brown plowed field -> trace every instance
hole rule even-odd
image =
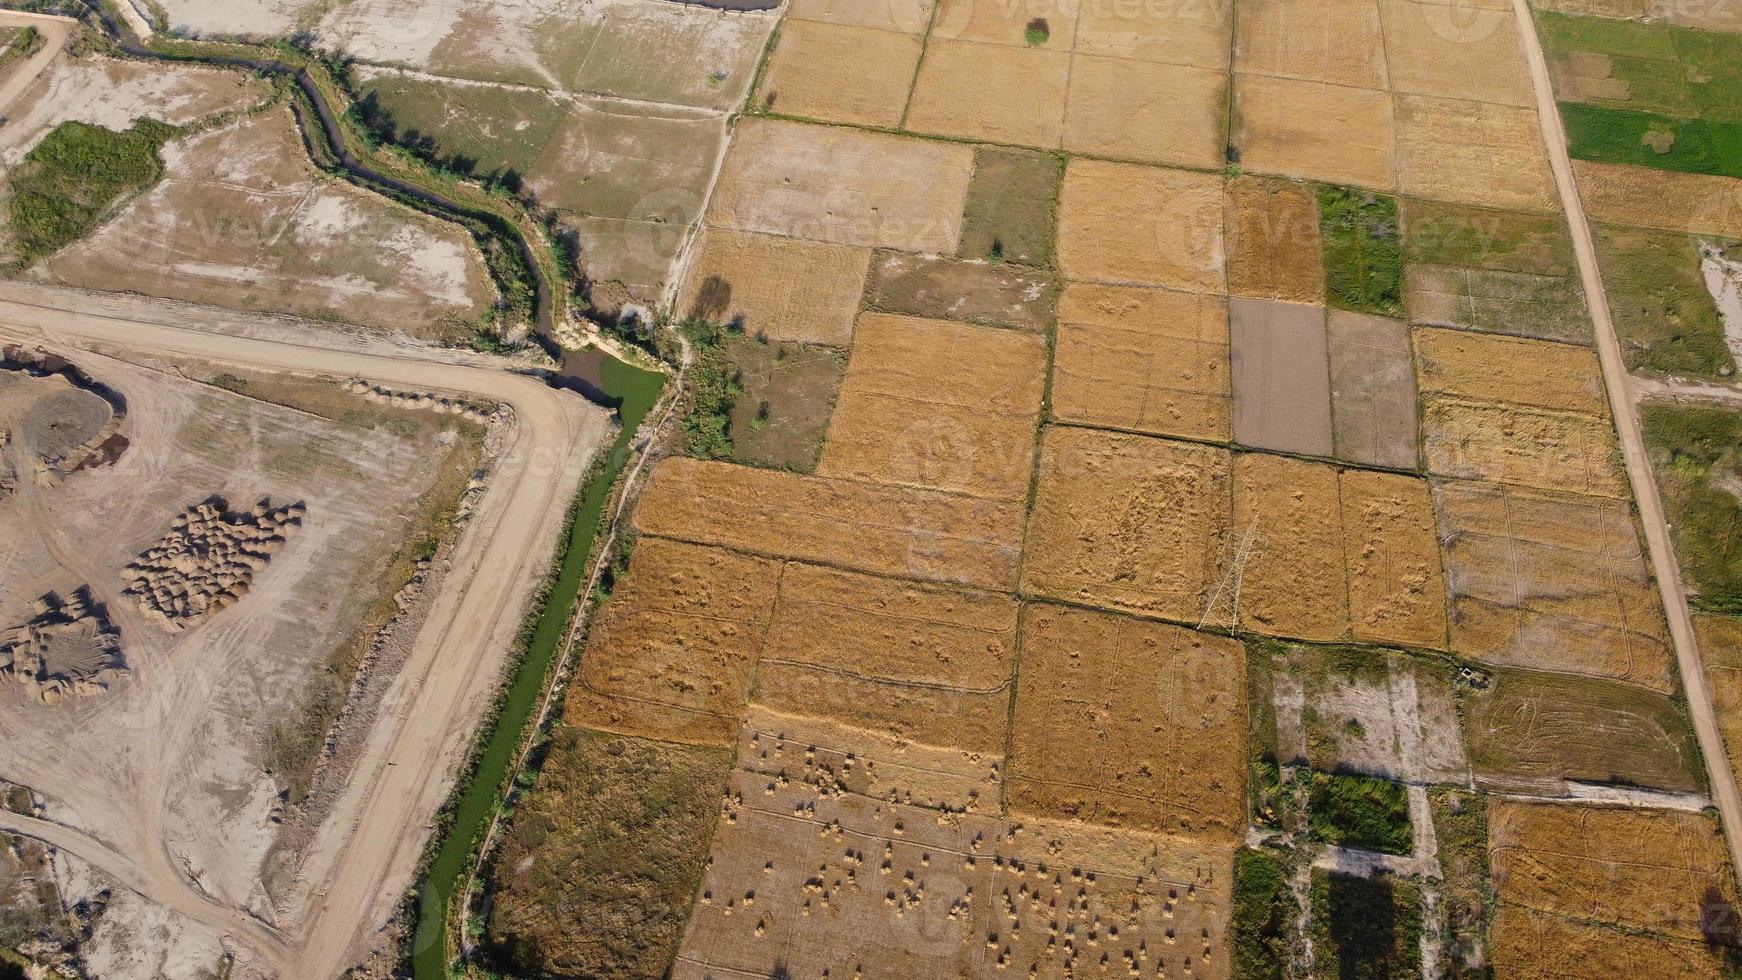
[[[1058,419],[1092,425],[1215,441],[1226,440],[1230,434],[1227,302],[1222,297],[1157,289],[1072,283],[1061,294],[1052,385],[1052,408]]]
[[[1350,469],[1341,474],[1341,498],[1345,556],[1349,581],[1349,603],[1353,634],[1360,640],[1442,649],[1448,640],[1445,591],[1432,502],[1426,482],[1412,477]]]
[[[1708,902],[1735,902],[1736,891],[1716,822],[1705,814],[1679,811],[1536,804],[1491,800],[1487,817],[1492,877],[1501,900],[1542,911],[1655,932],[1697,941],[1704,939],[1701,927]]]
[[[1220,166],[1225,160],[1224,121],[1229,88],[1227,71],[1081,55],[1072,58],[1062,138],[1063,150],[1073,153],[1208,169]]]
[[[1004,753],[1011,681],[1016,657],[1016,601],[1005,595],[885,579],[803,565],[791,565],[782,578],[778,604],[758,668],[755,700],[777,711],[800,715],[818,715],[905,741],[995,756]]]
[[[1300,303],[1323,304],[1325,295],[1322,243],[1316,197],[1305,184],[1242,175],[1227,182],[1227,228],[1228,240],[1227,287],[1230,294]]]
[[[1341,310],[1329,310],[1327,328],[1334,446],[1337,457],[1358,463],[1402,469],[1418,469],[1417,395],[1408,329],[1402,321]]]
[[[1503,906],[1495,913],[1490,928],[1491,963],[1496,976],[1535,980],[1556,980],[1579,977],[1648,977],[1654,980],[1705,980],[1722,975],[1723,952],[1711,945],[1607,928],[1514,906]]]
[[[918,36],[883,30],[788,18],[758,94],[760,104],[784,114],[850,124],[890,128],[900,125],[909,89],[921,56],[922,40]]]
[[[1064,50],[938,39],[929,41],[914,87],[905,127],[913,132],[1042,148],[1057,148],[1061,142],[1067,87],[1071,73],[1071,56]]]
[[[746,333],[777,341],[796,341],[848,347],[872,255],[868,249],[712,228],[703,230],[695,260],[681,291],[678,308],[683,315],[698,315],[718,323],[738,319]]]
[[[1333,182],[1384,191],[1394,188],[1395,127],[1391,95],[1385,92],[1253,75],[1237,75],[1235,85],[1236,144],[1241,150],[1240,161],[1248,171]]]
[[[1238,608],[1242,625],[1257,632],[1323,641],[1345,638],[1349,628],[1349,601],[1340,513],[1337,470],[1327,465],[1267,454],[1243,454],[1234,460],[1234,533],[1242,539],[1255,526],[1257,537],[1244,570]]]
[[[1203,292],[1224,291],[1221,177],[1214,175],[1078,159],[1068,165],[1061,195],[1057,253],[1060,267],[1066,278],[1174,287]]]
[[[873,262],[871,278],[865,302],[872,309],[915,316],[994,324],[1042,333],[1053,320],[1057,292],[1045,271],[1006,264],[895,252],[881,253]]]
[[[1474,13],[1434,0],[1379,0],[1391,85],[1394,92],[1464,99],[1515,106],[1532,106],[1533,92],[1514,18],[1506,14]]]
[[[1606,416],[1608,408],[1596,354],[1591,348],[1450,329],[1417,328],[1414,339],[1419,386],[1423,394]]]
[[[582,727],[693,744],[730,745],[735,740],[767,623],[772,612],[781,569],[777,563],[705,547],[648,538],[635,549],[630,572],[605,605],[591,631],[580,671],[566,701],[566,721]]]
[[[1572,162],[1581,197],[1590,217],[1600,221],[1742,238],[1742,180],[1724,176],[1692,174],[1640,167],[1577,161]]]
[[[1559,206],[1535,109],[1419,96],[1398,96],[1396,103],[1396,141],[1397,185],[1400,192],[1433,199],[1524,210],[1550,210]]]
[[[1046,379],[1047,360],[1045,339],[1034,334],[953,322],[868,313],[860,319],[854,347],[817,469],[819,475],[944,490],[1013,500],[1026,496],[1032,471],[1033,449]]]
[[[1013,810],[1038,815],[1189,835],[1205,841],[1233,844],[1243,837],[1246,709],[1245,654],[1240,642],[1165,624],[1134,620],[1108,613],[1037,604],[1023,608],[1021,656],[1011,743],[1009,805]]]
[[[1244,446],[1328,457],[1333,452],[1333,438],[1325,308],[1319,306],[1235,297],[1229,300],[1234,437]]]
[[[1231,459],[1228,450],[1146,437],[1062,427],[1049,429],[1042,439],[1039,486],[1028,528],[1022,571],[1023,589],[1034,594],[1193,622],[1200,619],[1228,543],[1231,515],[1230,481]]]
[[[1629,495],[1612,426],[1608,418],[1511,406],[1436,398],[1426,400],[1423,424],[1424,451],[1429,471],[1435,475],[1509,483],[1535,488],[1624,499]]]
[[[1438,486],[1436,500],[1452,607],[1452,649],[1485,662],[1622,680],[1668,693],[1676,689],[1657,592],[1651,580],[1630,507],[1623,501],[1475,483],[1449,483]]]
[[[1364,89],[1386,89],[1388,76],[1378,7],[1370,0],[1261,0],[1238,4],[1238,40],[1234,66],[1237,72],[1332,83]]]
[[[656,467],[636,511],[636,527],[643,533],[894,576],[954,582],[977,587],[1010,589],[1016,581],[1023,517],[1021,502],[990,501],[928,491],[875,486],[851,481],[826,479],[674,457]]]

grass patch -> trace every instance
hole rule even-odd
[[[1725,341],[1724,324],[1703,278],[1698,250],[1686,234],[1600,225],[1594,226],[1596,246],[1616,326],[1628,368],[1716,378],[1735,367]]]
[[[1689,173],[1742,177],[1742,124],[1683,118],[1653,112],[1579,103],[1560,103],[1572,157],[1598,162],[1641,166]]]
[[[696,458],[721,460],[734,458],[735,454],[732,431],[732,413],[737,400],[743,395],[740,370],[733,365],[727,353],[727,342],[733,338],[742,336],[742,331],[734,327],[719,328],[696,320],[681,327],[691,339],[694,359],[688,370],[688,406],[683,421],[683,447],[686,454]]]
[[[1349,188],[1325,185],[1319,188],[1320,220],[1324,248],[1327,300],[1334,307],[1391,316],[1403,315],[1402,254],[1398,206],[1395,198]]]
[[[1481,796],[1461,790],[1442,789],[1430,791],[1430,804],[1444,881],[1442,900],[1447,924],[1441,938],[1441,964],[1446,977],[1456,980],[1489,976],[1485,962],[1488,910],[1494,899],[1490,882],[1484,801]]]
[[[1282,980],[1287,974],[1291,955],[1292,927],[1298,914],[1298,905],[1289,887],[1286,868],[1276,857],[1263,851],[1243,850],[1236,855],[1232,918],[1230,929],[1232,949],[1232,975],[1239,980]]]
[[[1631,108],[1719,122],[1742,122],[1742,35],[1665,24],[1584,16],[1538,11],[1537,26],[1552,67],[1560,74],[1580,74],[1574,55],[1598,55],[1607,60],[1595,67],[1604,73],[1596,85],[1558,84],[1557,89],[1582,92],[1582,101],[1621,108]]]
[[[725,338],[723,352],[740,394],[731,405],[728,429],[735,461],[811,473],[819,459],[824,437],[845,369],[846,353],[832,348],[765,340],[739,334]]]
[[[1560,277],[1571,276],[1577,271],[1570,237],[1562,220],[1556,217],[1409,199],[1401,205],[1404,230],[1404,260],[1409,264],[1429,264]]]
[[[1733,614],[1742,613],[1742,502],[1725,486],[1735,486],[1742,469],[1737,453],[1742,444],[1742,413],[1718,408],[1654,403],[1641,406],[1644,436],[1664,498],[1679,564],[1696,594],[1691,601],[1700,610]]]
[[[0,68],[17,61],[26,58],[40,49],[43,42],[40,34],[34,26],[27,26],[9,29],[7,38],[4,48],[0,48]]]
[[[394,73],[382,73],[360,86],[357,110],[363,123],[383,142],[406,147],[438,167],[465,174],[492,174],[507,187],[518,188],[521,178],[533,168],[566,112],[551,96],[492,86],[447,84]]]
[[[1064,170],[1061,157],[1039,152],[978,146],[975,151],[975,169],[968,191],[959,254],[962,258],[991,260],[1043,267],[1051,262],[1056,223],[1056,207]]]
[[[1399,784],[1357,775],[1313,772],[1308,802],[1308,826],[1315,836],[1331,844],[1401,855],[1413,853],[1413,840],[1406,788]]]
[[[1341,980],[1412,980],[1420,975],[1421,897],[1415,885],[1385,875],[1363,878],[1314,869],[1311,890],[1312,929],[1315,953],[1313,976]]]
[[[26,155],[13,177],[9,208],[11,228],[16,239],[19,261],[26,265],[77,240],[92,230],[120,197],[138,192],[156,182],[163,172],[159,148],[179,131],[168,124],[146,119],[121,132],[80,122],[62,122]]]

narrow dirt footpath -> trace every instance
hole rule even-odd
[[[1526,0],[1513,0],[1519,33],[1531,73],[1542,132],[1554,176],[1571,230],[1575,251],[1594,326],[1597,348],[1612,411],[1620,437],[1625,464],[1650,550],[1654,574],[1659,585],[1690,710],[1731,854],[1733,871],[1742,874],[1742,801],[1722,739],[1693,632],[1691,616],[1668,530],[1668,525],[1643,441],[1631,380],[1626,370],[1602,282],[1591,233],[1574,178],[1562,123],[1553,95],[1547,62]]]
[[[0,117],[4,116],[16,99],[35,82],[40,74],[60,52],[68,39],[73,22],[64,18],[10,11],[0,12],[0,26],[34,27],[44,39],[43,46],[0,87]]]

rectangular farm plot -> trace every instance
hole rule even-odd
[[[1660,605],[1629,505],[1624,501],[1474,483],[1446,483],[1437,488],[1436,497],[1448,588],[1451,594],[1452,650],[1494,664],[1567,672],[1628,682],[1668,693],[1676,688]]]
[[[1047,429],[1042,441],[1039,485],[1029,525],[1022,570],[1023,588],[1031,594],[1197,623],[1218,575],[1231,524],[1230,454],[1224,449],[1138,436],[1065,427]]]
[[[996,501],[942,493],[796,475],[676,457],[661,463],[655,470],[636,510],[636,528],[642,533],[887,575],[1003,589],[1014,586],[1025,515],[1020,501]]]
[[[1733,765],[1742,749],[1742,620],[1720,615],[1695,614],[1693,622],[1698,651],[1711,694],[1721,736]]]
[[[1345,637],[1349,628],[1349,607],[1339,503],[1339,474],[1331,466],[1268,454],[1246,454],[1236,457],[1234,468],[1234,531],[1245,542],[1249,529],[1254,536],[1241,580],[1238,611],[1242,626],[1256,632],[1315,640],[1333,640]]]
[[[914,85],[905,125],[912,132],[1042,148],[1058,148],[1063,132],[1067,86],[1071,73],[1071,56],[1063,50],[951,40],[929,42]]]
[[[859,125],[892,128],[900,125],[923,46],[921,37],[892,31],[803,20],[788,20],[760,87],[759,104],[787,115]]]
[[[817,469],[819,475],[935,489],[1012,500],[1025,497],[1031,477],[1034,446],[1046,376],[1046,342],[1039,335],[954,322],[866,313],[859,322],[855,344]]]
[[[710,223],[736,230],[856,245],[944,253],[956,251],[962,216],[974,160],[970,147],[840,128],[751,118],[741,123],[718,180],[709,214]]]
[[[866,3],[861,0],[789,0],[787,15],[788,21],[809,21],[871,28],[923,36],[931,23],[937,0],[889,0],[877,3]]]
[[[572,90],[653,102],[677,103],[726,111],[742,104],[748,92],[769,33],[777,23],[774,17],[654,3],[613,3],[603,11],[603,22],[572,73],[564,72]]]
[[[1415,355],[1420,388],[1425,395],[1488,402],[1500,402],[1542,409],[1607,416],[1608,403],[1597,356],[1591,348],[1450,329],[1418,328],[1415,332]]]
[[[1702,930],[1711,903],[1735,901],[1736,889],[1715,819],[1699,812],[1521,803],[1494,799],[1489,803],[1488,832],[1494,885],[1503,901],[1547,912],[1698,941],[1707,939]]]
[[[968,41],[1017,47],[1028,46],[1028,31],[1031,25],[1043,25],[1047,35],[1045,46],[1064,51],[1071,51],[1079,14],[1076,9],[1053,0],[1003,0],[997,3],[986,3],[981,0],[939,0],[937,14],[929,35],[930,41]]]
[[[1074,5],[1078,10],[1074,48],[1077,53],[1227,71],[1233,37],[1232,5],[1217,4],[1177,4],[1100,2]]]
[[[1235,297],[1229,300],[1234,434],[1235,441],[1251,447],[1322,456],[1331,456],[1333,445],[1325,311],[1323,307]]]
[[[1389,93],[1306,81],[1236,74],[1236,141],[1243,167],[1252,172],[1311,179],[1386,191],[1394,189],[1395,133],[1392,98]]]
[[[1001,260],[1016,264],[1038,267],[1048,265],[1053,253],[1056,224],[1055,208],[1064,171],[1062,162],[1054,155],[1027,150],[982,146],[974,150],[974,174],[968,193],[959,253],[964,259]]]
[[[1575,278],[1501,269],[1487,269],[1412,262],[1405,270],[1405,303],[1413,322],[1467,328],[1560,342],[1590,344],[1593,330],[1581,287]]]
[[[1012,739],[1008,793],[1010,808],[1023,813],[1185,835],[1207,841],[1234,843],[1243,835],[1246,696],[1244,649],[1236,640],[1102,612],[1036,604],[1023,608],[1022,645]]]
[[[1222,297],[1158,289],[1071,283],[1061,295],[1052,385],[1052,408],[1058,419],[1090,425],[1212,441],[1227,440],[1230,430],[1227,303]]]
[[[1338,457],[1355,463],[1410,470],[1418,466],[1417,400],[1408,329],[1402,321],[1333,309],[1328,316],[1329,363],[1334,446]]]
[[[1227,290],[1232,295],[1323,305],[1325,298],[1325,274],[1316,194],[1305,184],[1243,175],[1227,181]]]
[[[1007,595],[885,579],[803,565],[791,565],[782,578],[779,599],[760,662],[754,701],[783,713],[821,716],[892,738],[999,757],[1004,752],[1016,639],[1017,602]]]
[[[1225,289],[1221,177],[1209,174],[1076,159],[1068,165],[1061,194],[1057,253],[1061,270],[1069,279],[1172,287],[1203,292],[1221,292]]]
[[[1454,202],[1531,210],[1548,210],[1559,207],[1536,111],[1529,108],[1417,96],[1399,96],[1396,105],[1397,184],[1402,193]]]
[[[1506,904],[1495,912],[1490,929],[1491,961],[1495,976],[1549,980],[1566,977],[1649,977],[1655,980],[1700,980],[1723,975],[1724,949],[1701,941],[1696,942],[1614,929]]]
[[[1446,591],[1432,501],[1426,481],[1402,475],[1348,469],[1341,474],[1341,508],[1344,536],[1343,551],[1348,570],[1351,629],[1356,639],[1444,650],[1447,642]]]
[[[1573,171],[1590,218],[1594,220],[1734,238],[1742,237],[1742,180],[1726,176],[1683,173],[1631,166],[1574,160]]]
[[[1454,9],[1438,0],[1379,0],[1391,87],[1394,92],[1465,99],[1516,106],[1532,106],[1533,93],[1514,17],[1506,10],[1467,11]]]
[[[864,303],[872,310],[924,317],[993,324],[1040,333],[1052,322],[1058,296],[1047,271],[1014,265],[899,252],[884,252],[875,257]]]
[[[1330,83],[1360,88],[1382,90],[1387,88],[1387,69],[1379,9],[1374,0],[1258,0],[1238,5],[1238,40],[1233,69],[1238,72]]]
[[[868,249],[705,227],[697,247],[697,256],[685,279],[677,305],[684,314],[716,322],[736,321],[747,334],[774,340],[849,346],[872,255]]]
[[[678,542],[645,539],[635,551],[629,572],[592,628],[581,668],[566,700],[566,721],[592,729],[694,744],[730,745],[736,738],[766,624],[772,612],[781,569],[776,562]]]
[[[1321,773],[1351,772],[1410,783],[1467,783],[1469,774],[1460,727],[1452,667],[1442,661],[1380,650],[1362,651],[1346,647],[1295,646],[1273,665],[1274,674],[1294,680],[1293,698],[1279,690],[1275,695],[1279,758],[1284,762],[1306,763]]]
[[[1485,480],[1540,489],[1624,499],[1630,494],[1622,472],[1613,428],[1608,417],[1443,398],[1425,399],[1423,439],[1426,462],[1431,473],[1452,478]]]
[[[1208,169],[1220,166],[1225,160],[1224,117],[1230,82],[1226,71],[1079,55],[1072,58],[1062,141],[1063,149],[1073,153]]]

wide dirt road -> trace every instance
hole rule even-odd
[[[1548,67],[1526,0],[1513,0],[1518,27],[1531,73],[1542,132],[1558,190],[1569,222],[1582,281],[1594,323],[1597,348],[1628,474],[1650,550],[1654,574],[1659,585],[1690,710],[1730,850],[1733,868],[1742,875],[1742,801],[1722,739],[1693,631],[1691,617],[1662,506],[1643,441],[1631,379],[1626,370],[1603,285],[1591,233],[1574,178],[1562,122],[1553,95]]]
[[[70,311],[93,308],[76,293],[32,290],[30,303],[4,299],[20,292],[0,291],[0,334],[10,339],[151,355],[181,356],[253,369],[357,377],[390,387],[457,394],[500,402],[512,409],[515,421],[493,479],[457,546],[446,584],[390,692],[345,794],[312,847],[285,915],[275,928],[219,904],[190,884],[164,856],[159,842],[130,838],[123,828],[91,827],[92,833],[20,818],[5,828],[42,838],[89,861],[146,897],[222,930],[269,976],[324,978],[338,975],[361,955],[364,938],[385,923],[410,884],[432,818],[449,789],[449,778],[493,692],[538,575],[548,563],[563,517],[593,451],[607,443],[611,427],[603,410],[530,378],[463,362],[442,351],[360,349],[330,337],[254,329],[251,336],[169,325],[188,318],[181,308],[164,314],[165,323]],[[154,814],[134,814],[143,826],[156,825]],[[198,747],[164,746],[166,756]]]

